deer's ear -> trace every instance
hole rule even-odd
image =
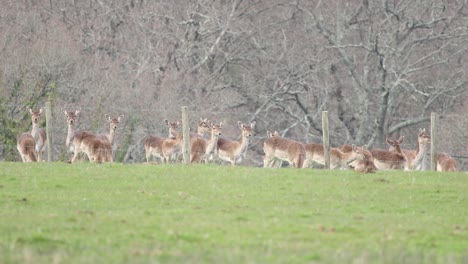
[[[31,108],[29,110],[30,115],[31,114],[33,114],[33,112]]]
[[[42,106],[39,110],[39,113],[42,114],[44,110],[44,108]]]
[[[124,117],[124,116],[122,113],[121,115],[119,115],[118,120],[120,123],[121,121]]]
[[[398,142],[397,140],[398,144],[401,144],[404,140],[404,136],[401,136],[398,140]]]
[[[166,119],[165,118],[164,123],[167,125],[169,125],[169,121]]]
[[[393,141],[390,139],[386,138],[386,142],[391,145],[393,144]]]
[[[81,110],[82,109],[79,109],[75,111],[75,115],[78,116]]]
[[[267,138],[268,138],[272,137],[272,133],[269,131],[267,131],[266,134],[267,134]]]
[[[111,121],[111,117],[107,114],[105,114],[106,119],[109,121]]]
[[[179,121],[178,119],[177,124],[179,127],[182,123],[182,121],[180,120]]]
[[[238,121],[238,127],[241,129],[243,129],[243,123],[240,121]]]
[[[68,116],[68,112],[66,110],[62,109],[61,109],[65,116]]]
[[[253,129],[255,127],[256,123],[256,121],[252,121],[251,124],[251,128]]]

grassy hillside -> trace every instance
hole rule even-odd
[[[468,261],[468,181],[466,173],[404,172],[381,172],[371,175],[359,174],[349,171],[270,169],[205,165],[193,166],[175,165],[171,166],[151,165],[41,163],[37,164],[0,163],[0,263],[145,263],[149,262],[180,263],[370,263],[459,263]]]

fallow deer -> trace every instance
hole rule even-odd
[[[200,162],[203,160],[206,162],[213,159],[217,145],[218,140],[220,135],[222,134],[222,130],[223,122],[219,124],[212,124],[211,122],[207,122],[208,125],[211,131],[209,139],[205,139],[201,137],[197,137],[191,141],[191,150],[190,161],[191,163]]]
[[[352,151],[348,152],[344,152],[338,148],[330,148],[330,169],[344,169],[348,167],[347,163],[355,159],[356,153]],[[325,157],[324,148],[322,144],[317,144],[311,143],[304,145],[306,153],[306,159],[304,163],[304,168],[310,167],[313,163],[317,163],[325,166]]]
[[[37,155],[37,160],[39,161],[43,161],[42,156],[43,153],[47,146],[47,135],[45,129],[41,128],[40,129],[39,122],[43,113],[43,108],[41,108],[38,110],[29,109],[29,113],[31,114],[32,126],[31,134],[33,137],[35,141],[35,148]]]
[[[417,170],[422,171],[424,168],[424,166],[427,154],[429,150],[428,146],[430,143],[430,138],[426,133],[425,128],[423,129],[419,128],[418,139],[418,143],[415,156],[410,164],[409,168],[412,170]],[[406,153],[407,159],[409,154],[407,154]]]
[[[267,138],[264,142],[263,146],[264,156],[264,167],[272,167],[276,159],[283,161],[287,161],[290,167],[298,168],[302,168],[304,161],[306,157],[305,149],[302,143],[298,142],[294,140],[282,137],[276,132],[272,134],[269,132],[267,132]]]
[[[63,112],[67,119],[67,135],[65,143],[68,152],[74,152],[74,148],[73,141],[75,133],[75,124],[80,112],[80,108],[75,111],[69,111],[63,110]]]
[[[253,135],[255,125],[257,121],[251,121],[250,125],[244,124],[240,121],[238,121],[238,126],[241,130],[241,137],[240,141],[233,140],[222,137],[219,137],[217,144],[218,157],[222,160],[230,162],[232,166],[234,166],[242,161],[246,154],[248,147],[250,139]]]
[[[395,151],[389,151],[381,149],[373,149],[370,151],[374,159],[374,163],[379,170],[401,169],[401,170],[405,169],[405,165],[407,161],[406,157],[401,150],[400,145],[403,141],[405,137],[401,137],[397,140],[392,140],[387,138],[386,140],[388,144],[394,147]]]
[[[94,134],[90,132],[84,131],[76,132],[73,140],[75,145],[74,155],[71,162],[74,163],[80,152],[86,153],[90,161],[99,163],[104,162],[113,162],[112,151],[112,146],[108,139],[102,139],[98,137]]]
[[[178,127],[179,127],[181,123],[180,119],[179,121],[174,123],[170,122],[166,119],[164,123],[168,129],[168,137],[163,137],[152,135],[145,137],[144,142],[145,151],[146,157],[147,162],[150,162],[151,156],[159,158],[163,163],[163,151],[162,146],[164,141],[168,138],[175,138],[178,133]]]
[[[348,165],[356,171],[358,172],[365,173],[375,173],[377,169],[377,167],[375,166],[373,157],[371,153],[367,150],[365,146],[360,147],[356,147],[352,144],[352,151],[356,153],[355,160],[348,162]]]
[[[212,125],[210,121],[206,118],[200,118],[197,124],[197,127],[196,134],[194,133],[190,133],[191,138],[196,137],[194,136],[203,137],[207,134],[211,135],[212,128],[211,125]]]
[[[36,147],[36,143],[33,136],[29,133],[23,133],[18,137],[17,144],[17,148],[19,152],[23,162],[36,162],[37,160]]]
[[[101,134],[96,135],[101,139],[107,139],[110,143],[112,146],[115,136],[115,132],[118,127],[119,123],[121,122],[124,115],[122,114],[115,118],[112,117],[107,114],[105,114],[106,119],[109,123],[109,133]]]
[[[414,170],[423,171],[424,167],[426,155],[428,151],[428,144],[430,144],[430,137],[426,133],[425,129],[426,128],[422,129],[420,127],[418,135],[418,144],[415,150],[410,150],[400,149],[405,156],[407,161],[405,165],[405,170]],[[396,152],[396,148],[394,146],[390,146],[389,150]]]
[[[437,156],[437,168],[436,166],[437,171],[442,172],[453,172],[457,171],[457,163],[455,159],[448,154],[446,153],[438,153]]]
[[[67,118],[68,132],[67,131],[66,145],[70,151],[74,153],[72,158],[71,163],[74,163],[81,152],[84,152],[88,157],[91,162],[113,162],[112,153],[112,147],[108,139],[101,139],[93,133],[85,131],[81,131],[77,132],[74,126],[80,110],[76,110],[75,112],[69,111],[63,111]]]
[[[283,164],[283,160],[277,159],[279,158],[274,158],[271,162],[270,160],[270,164],[268,164],[268,167],[275,168],[281,168]],[[274,131],[273,133],[269,131],[267,131],[267,135],[266,137],[267,139],[273,137],[280,137],[280,135],[278,131]],[[265,153],[263,156],[263,160],[265,160]],[[264,166],[265,168],[265,163]]]

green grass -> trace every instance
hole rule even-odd
[[[468,178],[466,173],[407,172],[379,172],[373,175],[359,174],[349,171],[270,169],[208,165],[184,166],[101,164],[82,163],[78,164],[51,163],[29,164],[2,162],[0,166],[0,263],[253,263],[468,263]]]

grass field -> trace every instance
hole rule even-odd
[[[270,169],[208,165],[152,165],[36,163],[29,164],[1,162],[0,167],[0,263],[294,263],[468,263],[468,173],[402,172],[380,172],[370,175],[344,171]]]

